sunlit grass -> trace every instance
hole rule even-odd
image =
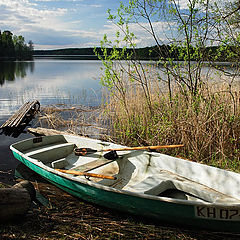
[[[172,92],[171,99],[163,83],[160,87],[156,82],[151,81],[151,90],[148,102],[141,87],[134,82],[130,83],[125,79],[128,86],[124,96],[118,91],[114,91],[114,94],[105,93],[105,101],[101,107],[85,107],[79,104],[58,104],[42,108],[42,116],[39,118],[40,122],[40,126],[60,130],[66,131],[70,133],[98,138],[130,146],[180,144],[184,144],[184,148],[160,151],[184,158],[218,167],[239,171],[240,149],[240,90],[238,85],[229,87],[227,83],[215,83],[211,82],[203,84],[196,96],[183,92],[177,87],[172,88]],[[149,101],[151,105],[151,113],[149,110]]]
[[[168,93],[163,91],[156,91],[156,87],[151,93],[151,104],[152,110],[151,114],[141,88],[131,87],[126,96],[124,105],[120,100],[121,96],[116,91],[110,98],[105,109],[105,116],[109,123],[109,134],[115,141],[125,145],[137,146],[140,145],[151,145],[184,144],[184,148],[172,150],[167,152],[168,153],[196,161],[227,169],[240,170],[239,162],[240,158],[240,96],[239,87],[237,86],[231,88],[226,84],[217,84],[209,83],[203,85],[195,97],[190,94],[182,93],[177,87],[172,91],[172,95],[170,100]]]

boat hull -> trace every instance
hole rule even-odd
[[[153,218],[163,223],[176,224],[180,226],[185,226],[193,228],[208,229],[219,232],[240,232],[240,219],[239,221],[240,210],[240,206],[230,206],[226,207],[219,205],[215,205],[195,204],[191,203],[187,204],[182,201],[172,201],[171,199],[163,198],[159,198],[147,196],[142,196],[145,194],[136,194],[117,190],[110,187],[98,187],[97,184],[88,184],[84,182],[75,181],[63,176],[47,170],[31,162],[26,158],[12,149],[15,157],[16,158],[32,170],[37,173],[56,186],[72,195],[84,200],[101,206],[142,216],[153,219]]]

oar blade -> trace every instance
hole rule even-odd
[[[107,159],[108,160],[114,160],[118,159],[118,155],[116,151],[114,150],[112,151],[111,151],[103,155],[103,157]]]

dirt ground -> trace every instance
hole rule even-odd
[[[47,207],[37,205],[31,209],[25,217],[17,219],[13,222],[3,223],[0,224],[0,240],[15,239],[60,239],[77,239],[91,240],[94,239],[215,239],[239,239],[240,235],[230,235],[205,231],[199,231],[172,226],[168,226],[162,223],[127,215],[122,213],[103,208],[95,205],[84,202],[68,194],[48,183],[35,182],[33,186],[50,202]]]

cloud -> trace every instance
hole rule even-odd
[[[0,21],[7,25],[18,25],[14,28],[16,29],[18,28],[20,32],[22,27],[23,26],[28,25],[33,25],[37,26],[41,25],[44,26],[48,26],[45,28],[51,28],[51,25],[50,25],[53,19],[64,15],[67,11],[68,10],[62,8],[58,8],[50,10],[46,9],[38,9],[36,4],[31,3],[27,0],[2,0],[0,4],[1,10]],[[9,14],[7,19],[6,17],[5,19],[6,14]],[[48,23],[49,24],[44,24],[44,23]]]
[[[36,2],[75,2],[73,3],[78,2],[82,2],[85,0],[33,0]]]
[[[77,6],[86,7],[93,7],[98,8],[103,6],[100,4],[91,4],[85,3],[86,4],[81,3],[85,1],[83,0],[34,0],[34,1],[39,3],[42,2],[46,2],[51,3],[51,2],[55,3],[53,2],[64,3],[77,3]]]
[[[35,46],[35,49],[50,49],[74,47],[88,47],[99,46],[105,32],[109,37],[109,39],[113,40],[117,30],[116,26],[109,22],[107,22],[105,13],[107,8],[115,7],[116,3],[111,0],[103,1],[70,0],[0,0],[0,22],[1,30],[10,30],[16,35],[23,35],[27,41],[32,40]],[[146,23],[141,23],[142,27],[136,24],[131,23],[130,26],[130,31],[133,31],[137,37],[135,41],[138,47],[144,47],[154,44],[154,42],[146,30],[142,29],[148,27]],[[169,29],[169,23],[163,22],[153,22],[153,26],[158,34],[159,39],[164,40],[164,35]],[[182,5],[187,2],[184,0],[179,0]]]
[[[189,7],[188,8],[189,1],[187,0],[179,0],[175,2],[177,3],[175,4],[180,5],[178,6],[182,9],[188,9]]]
[[[78,4],[79,7],[88,7],[99,8],[103,6],[100,4]]]
[[[102,39],[105,33],[107,35],[109,40],[114,41],[116,32],[119,28],[115,25],[110,22],[104,25],[99,31],[93,29],[83,30],[65,30],[60,33],[56,31],[49,35],[49,33],[45,33],[37,34],[38,41],[41,46],[39,45],[40,48],[45,48],[43,43],[47,44],[46,48],[64,48],[64,47],[68,48],[75,47],[78,45],[81,47],[88,47],[99,46]],[[134,40],[138,47],[144,47],[156,44],[153,37],[145,30],[149,27],[147,23],[141,23],[139,24],[133,23],[129,25],[130,30],[136,35],[137,39]],[[166,36],[171,29],[172,24],[167,22],[152,22],[153,26],[155,30],[160,43],[166,43]],[[119,46],[124,46],[123,42]]]
[[[149,24],[145,22],[140,22],[138,23],[130,23],[129,26],[129,31],[135,33],[133,34],[137,37],[133,41],[137,46],[138,47],[144,47],[153,45],[157,45],[152,34],[150,33],[151,31]],[[175,27],[173,23],[171,22],[162,21],[160,22],[152,22],[152,25],[157,38],[160,43],[160,44],[167,43],[168,36],[173,32],[175,31]],[[108,24],[104,25],[104,29],[100,30],[100,34],[102,37],[105,33],[110,41],[114,41],[116,39],[115,35],[117,31],[120,31],[120,35],[122,40],[124,37],[124,35],[118,27],[114,24],[110,22]],[[120,45],[121,48],[125,45],[123,41]]]
[[[48,9],[40,8],[36,3],[32,3],[28,0],[1,0],[0,5],[1,14],[0,16],[1,28],[4,28],[14,32],[14,34],[20,35],[28,33],[35,33],[41,30],[41,32],[61,31],[66,27],[67,28],[68,26],[58,19],[63,16],[67,13],[67,9],[61,8],[56,8]]]
[[[84,11],[87,11],[82,8],[86,8],[88,12],[92,9],[101,7],[101,5],[93,3],[91,4],[86,3],[86,5],[83,0],[36,0],[32,1],[28,0],[1,0],[0,7],[1,14],[0,16],[1,30],[9,30],[18,35],[23,35],[26,40],[33,40],[36,50],[39,47],[44,48],[44,44],[47,47],[51,46],[55,48],[54,45],[59,46],[62,44],[63,47],[72,46],[75,44],[75,46],[81,47],[81,44],[86,45],[87,43],[87,39],[97,44],[101,38],[95,33],[97,32],[96,28],[89,28],[84,24],[87,20],[82,17],[86,17]],[[93,19],[94,10],[86,16]],[[59,2],[59,4],[44,5],[44,1],[47,4],[53,2]],[[72,4],[70,5],[62,5],[67,2]],[[91,20],[94,22],[98,25],[98,21]],[[92,40],[92,38],[97,39],[98,37],[98,41]],[[72,17],[71,14],[75,14],[75,17]],[[80,17],[80,13],[84,13]],[[79,12],[80,9],[83,12]],[[86,29],[80,27],[82,26]]]

